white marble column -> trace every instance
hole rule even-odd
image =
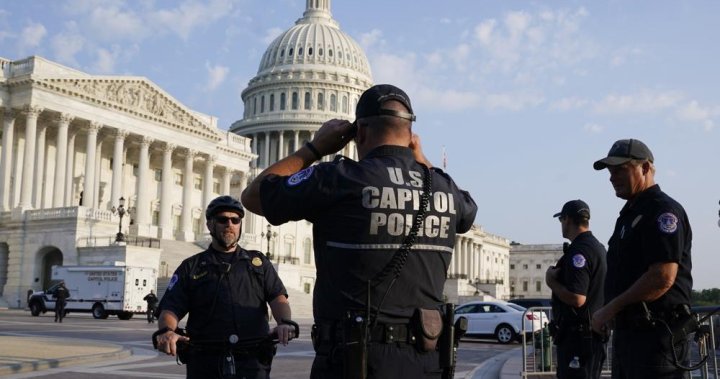
[[[284,152],[284,134],[283,130],[278,132],[279,137],[278,142],[278,149],[277,160],[274,161],[278,161],[285,157]]]
[[[174,177],[172,169],[172,154],[176,146],[176,145],[167,142],[163,148],[163,158],[162,175],[159,224],[159,238],[164,239],[173,239],[173,231],[171,215],[172,209],[172,198],[171,189],[174,181]]]
[[[150,183],[149,176],[149,161],[150,159],[149,148],[154,139],[147,137],[143,137],[140,145],[138,169],[138,181],[136,209],[135,221],[140,235],[147,235],[147,230],[149,229],[150,219],[150,204],[149,187]]]
[[[221,195],[229,195],[230,193],[230,188],[231,180],[233,172],[230,168],[226,167],[224,169],[222,182]],[[244,190],[243,186],[242,188],[241,186],[240,191]]]
[[[293,149],[294,152],[298,150],[299,150],[299,136],[300,132],[299,130],[295,130],[294,133],[294,144]]]
[[[115,135],[113,150],[112,180],[111,189],[111,195],[110,202],[115,208],[119,207],[119,198],[124,197],[123,190],[123,170],[125,157],[124,154],[124,142],[129,133],[126,131],[118,129]]]
[[[10,201],[10,195],[11,189],[10,182],[11,178],[13,157],[16,152],[14,149],[14,125],[16,116],[16,112],[8,108],[4,109],[2,144],[2,153],[0,165],[0,211],[10,211],[14,205]]]
[[[212,199],[213,189],[213,175],[214,163],[217,157],[210,155],[208,155],[205,161],[205,168],[203,178],[203,188],[202,205],[203,210]]]
[[[65,207],[74,206],[73,201],[74,172],[75,156],[75,140],[77,135],[76,131],[69,133],[66,166],[66,173],[65,194],[63,204]]]
[[[101,191],[100,187],[102,175],[102,155],[103,139],[98,137],[97,144],[94,161],[95,163],[95,181],[93,197],[94,199],[94,208],[101,209]]]
[[[184,241],[191,241],[194,239],[194,235],[192,227],[192,200],[193,178],[193,165],[196,152],[192,150],[188,149],[186,156],[183,183],[183,197],[180,232],[181,234],[180,239]]]
[[[96,157],[97,139],[98,132],[101,128],[102,124],[95,122],[90,122],[87,132],[85,168],[85,174],[82,198],[82,205],[85,207],[92,208],[96,207],[95,202],[94,194],[95,186],[95,165],[94,158]]]
[[[57,119],[58,125],[56,146],[55,169],[55,174],[52,207],[56,208],[64,206],[65,189],[68,151],[68,133],[69,125],[73,118],[74,117],[69,114],[64,113],[59,115]]]
[[[42,108],[31,106],[27,106],[22,110],[26,116],[25,145],[23,163],[23,168],[21,194],[19,205],[20,209],[32,209],[32,197],[34,193],[34,185],[35,159],[37,123],[38,116],[42,112]]]
[[[258,155],[250,164],[254,166],[252,167],[258,167],[258,163],[259,157],[258,150],[258,146],[257,142],[258,142],[259,133],[255,133],[252,137],[252,152],[257,155]]]
[[[35,160],[35,171],[33,201],[33,208],[38,209],[43,208],[42,199],[43,199],[45,163],[45,156],[47,125],[38,125],[37,130],[37,136]]]
[[[265,168],[269,167],[270,163],[270,136],[271,138],[270,132],[265,132],[265,141],[264,162],[264,166],[261,168]]]

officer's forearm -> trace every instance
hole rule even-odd
[[[619,311],[631,304],[642,302],[651,302],[658,299],[668,291],[674,283],[678,268],[678,264],[673,262],[666,263],[658,263],[651,265],[647,271],[629,288],[624,292],[611,301],[608,305],[612,304],[615,309]]]
[[[260,194],[260,186],[265,176],[272,174],[283,176],[291,175],[309,166],[316,161],[315,154],[305,146],[292,154],[273,164],[261,172],[247,187],[242,193],[241,200],[245,208],[256,214],[263,216],[264,214],[262,210]]]
[[[269,303],[273,317],[279,325],[283,319],[287,320],[291,320],[291,309],[289,303],[287,299],[284,295],[280,295]]]
[[[547,283],[551,289],[554,295],[556,295],[559,299],[559,300],[568,305],[575,308],[580,308],[585,304],[586,300],[586,296],[579,294],[573,292],[569,290],[563,285],[556,280],[548,280]]]
[[[177,329],[179,321],[178,317],[171,311],[163,310],[160,315],[158,319],[158,329],[162,329],[162,328],[166,327],[171,330]]]

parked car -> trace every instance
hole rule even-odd
[[[547,298],[519,298],[515,299],[511,299],[507,301],[521,306],[525,308],[538,307],[551,307],[551,299]]]
[[[525,308],[518,305],[502,301],[474,301],[457,306],[455,310],[455,321],[464,317],[468,323],[467,335],[479,337],[494,337],[503,345],[519,339],[522,335],[523,329],[528,335],[539,329],[549,321],[544,312],[536,311],[527,313]]]

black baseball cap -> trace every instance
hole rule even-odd
[[[578,199],[566,202],[559,213],[554,214],[553,217],[568,216],[574,218],[581,218],[590,219],[590,210],[588,205],[583,201]]]
[[[654,158],[652,153],[648,147],[641,141],[636,139],[623,139],[615,142],[608,153],[608,156],[595,162],[593,166],[595,170],[602,170],[609,166],[615,166],[623,164],[633,159],[642,160],[647,160],[654,163]]]
[[[404,91],[397,87],[389,84],[379,84],[368,89],[361,95],[356,108],[356,119],[374,116],[387,115],[403,118],[411,121],[415,121],[416,117],[413,112],[409,97]],[[384,101],[395,100],[401,103],[408,109],[409,113],[405,112],[399,112],[394,110],[381,108]]]

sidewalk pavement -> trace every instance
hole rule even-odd
[[[0,376],[29,372],[109,360],[124,359],[132,355],[131,349],[117,344],[78,339],[68,339],[16,336],[0,336]],[[465,375],[464,379],[515,379],[520,377],[522,362],[522,349],[518,347],[498,355],[487,360]]]
[[[111,360],[127,358],[132,354],[131,349],[115,344],[86,340],[15,336],[0,336],[0,376],[29,372],[89,363],[105,360]]]

